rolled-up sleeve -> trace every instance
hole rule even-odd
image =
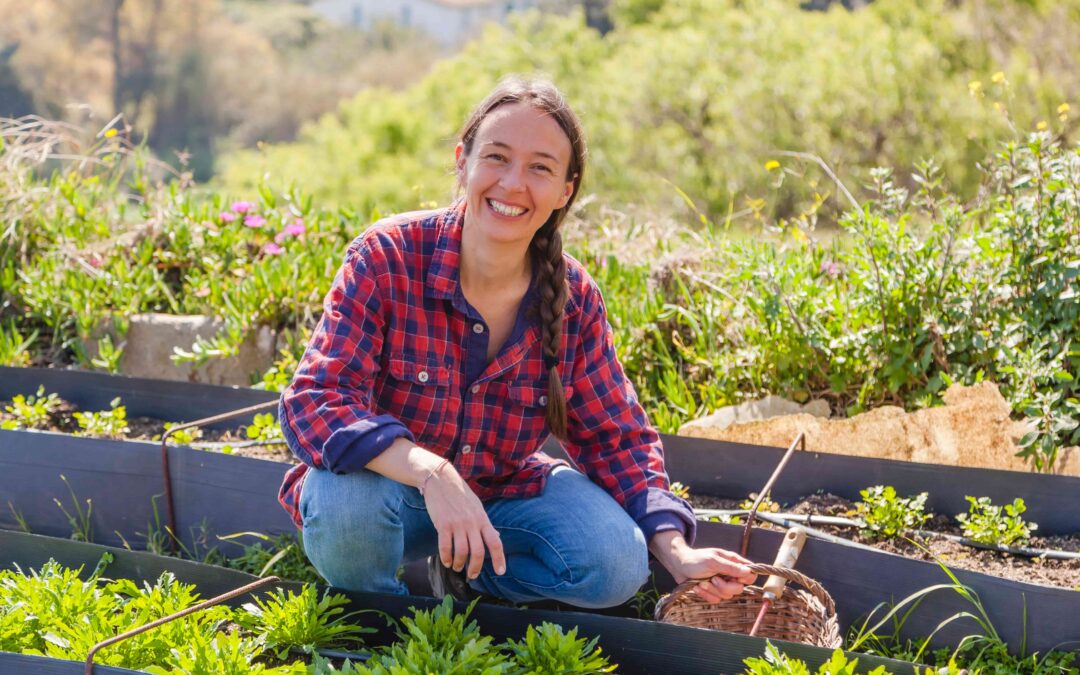
[[[289,448],[298,459],[311,466],[341,473],[357,472],[401,436],[414,440],[408,429],[394,416],[375,414],[372,408],[372,391],[377,373],[385,326],[384,305],[368,249],[359,240],[350,247],[324,302],[324,311],[290,385],[283,391],[279,406],[279,417]]]
[[[657,432],[650,424],[633,388],[617,359],[613,334],[599,290],[589,279],[581,304],[579,345],[573,357],[572,394],[568,400],[568,443],[564,444],[568,453],[593,481],[602,487],[620,503],[649,539],[658,532],[673,530],[681,532],[689,543],[694,543],[696,523],[691,505],[670,491],[670,483],[665,470],[662,444]]]

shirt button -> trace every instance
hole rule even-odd
[[[478,322],[479,323],[474,323],[473,328],[474,333],[479,334],[483,333],[484,331],[484,326],[483,324]]]
[[[420,371],[417,375],[418,382],[425,383],[429,380],[429,375],[427,371]]]
[[[539,404],[542,406],[546,406],[548,402],[548,397],[545,395],[541,395],[539,398]]]
[[[472,448],[471,449],[471,445],[464,445],[461,449],[462,454],[467,454],[471,452]]]
[[[471,393],[476,394],[480,391],[480,387],[477,383],[477,385],[473,385],[471,388]]]

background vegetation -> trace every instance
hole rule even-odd
[[[615,28],[601,37],[580,16],[524,15],[508,29],[495,27],[405,90],[366,89],[302,130],[297,141],[229,153],[211,184],[197,185],[136,149],[140,136],[120,121],[89,132],[22,119],[4,124],[0,154],[0,362],[68,363],[114,369],[128,314],[150,311],[219,315],[227,322],[223,334],[181,356],[198,360],[230,353],[253,326],[267,325],[279,332],[283,360],[265,379],[272,387],[289,374],[348,241],[382,213],[445,201],[451,195],[452,134],[476,102],[505,72],[544,72],[559,82],[583,117],[591,140],[587,193],[567,230],[569,245],[603,287],[624,364],[656,425],[667,431],[716,407],[769,392],[801,400],[820,395],[841,415],[889,402],[911,408],[936,404],[949,382],[998,381],[1017,415],[1034,420],[1023,449],[1038,469],[1051,465],[1060,447],[1080,442],[1076,282],[1080,269],[1080,159],[1075,150],[1075,104],[1080,78],[1067,38],[1080,32],[1080,0],[1049,3],[1008,0],[915,3],[879,0],[861,11],[804,12],[788,1],[620,0],[611,5]],[[96,342],[111,331],[117,343]]]

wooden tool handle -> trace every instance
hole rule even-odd
[[[785,535],[774,563],[775,567],[793,568],[806,540],[806,533],[804,529],[796,526],[789,529]],[[786,578],[774,575],[768,578],[762,588],[766,598],[776,598],[780,597],[787,582]]]

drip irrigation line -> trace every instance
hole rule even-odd
[[[188,444],[192,449],[218,449],[226,447],[230,447],[238,449],[263,446],[267,446],[286,445],[288,443],[283,439],[271,439],[269,440],[251,440],[236,442],[220,442],[216,441],[196,442]]]
[[[812,528],[812,524],[840,527],[865,527],[865,522],[849,518],[808,514],[777,513],[759,512],[755,516],[770,523],[790,527],[798,523],[804,526],[808,533],[823,540],[875,550],[880,550],[840,537],[834,536]],[[979,549],[996,551],[1024,557],[1060,560],[1080,560],[1080,552],[1075,552],[1052,549],[1042,549],[1027,547],[1014,547],[978,542],[962,536],[953,534],[919,529],[910,532],[923,537],[940,537],[967,546]],[[695,513],[699,518],[743,516],[749,514],[749,510],[695,509]]]

